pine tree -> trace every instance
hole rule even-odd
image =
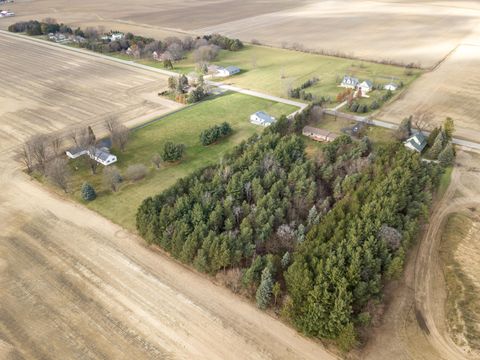
[[[453,164],[454,159],[455,155],[452,143],[450,141],[440,153],[438,156],[439,163],[443,166],[449,166]]]
[[[433,145],[430,149],[429,154],[433,159],[437,159],[444,146],[445,139],[445,135],[443,131],[440,131]]]
[[[401,123],[395,133],[396,138],[401,141],[403,141],[407,139],[411,134],[411,116],[407,118],[403,119]]]
[[[82,187],[81,192],[82,198],[86,201],[92,201],[97,198],[95,197],[97,196],[95,191],[93,187],[88,183],[84,183]]]
[[[273,282],[269,268],[265,267],[262,273],[261,279],[261,283],[257,289],[256,296],[257,306],[261,309],[266,309],[269,304],[271,300],[272,293],[273,287]]]
[[[443,127],[447,139],[450,140],[452,139],[455,128],[453,119],[449,117],[448,116],[444,122]]]
[[[290,265],[291,259],[290,253],[287,251],[283,256],[281,260],[281,265],[283,269],[285,269]]]

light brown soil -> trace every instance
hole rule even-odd
[[[393,1],[352,0],[334,1],[304,0],[300,1],[286,0],[268,0],[264,1],[246,0],[205,0],[201,1],[173,0],[155,1],[151,0],[129,1],[101,1],[87,0],[73,3],[65,0],[40,0],[34,1],[19,0],[7,6],[17,13],[17,17],[0,19],[0,28],[16,21],[52,17],[74,26],[101,25],[107,30],[114,29],[125,31],[133,31],[139,34],[160,37],[167,35],[182,35],[186,33],[203,34],[207,32],[219,32],[249,41],[255,38],[266,44],[279,46],[283,43],[299,43],[310,49],[347,53],[364,58],[379,60],[388,59],[406,63],[419,63],[426,67],[432,66],[438,62],[467,36],[477,24],[480,13],[478,3],[474,1],[413,1],[409,0]]]
[[[179,104],[154,96],[166,86],[166,76],[139,70],[95,57],[73,53],[67,49],[53,48],[46,43],[35,42],[1,33],[0,38],[0,78],[2,91],[0,97],[0,150],[5,149],[23,140],[31,134],[45,133],[87,122],[102,125],[106,118],[112,116],[123,122],[157,116],[178,108]]]
[[[30,43],[29,48],[41,58],[40,62],[18,56],[22,43],[19,39],[6,47],[2,36],[0,57],[6,56],[4,51],[16,51],[16,58],[0,61],[3,66],[9,66],[8,77],[23,77],[15,88],[21,99],[24,92],[31,103],[50,106],[52,99],[59,99],[56,109],[61,115],[44,127],[35,122],[35,117],[25,121],[20,115],[12,120],[10,112],[0,114],[0,134],[8,134],[6,147],[3,138],[0,150],[0,283],[0,358],[17,359],[328,359],[334,358],[320,344],[299,335],[295,331],[205,278],[145,246],[143,241],[82,206],[68,201],[48,192],[24,173],[13,159],[23,138],[36,131],[61,130],[78,121],[85,126],[97,119],[88,107],[64,100],[64,91],[89,87],[81,93],[85,96],[91,91],[101,96],[99,101],[111,112],[112,107],[106,100],[110,90],[118,105],[135,97],[138,86],[152,83],[153,75],[147,79],[145,74],[71,53],[65,54],[50,48],[48,55]],[[30,86],[39,92],[54,74],[63,78],[63,86],[50,85],[41,95],[30,94]],[[12,130],[12,121],[24,121],[23,125]],[[17,112],[24,109],[14,102],[10,109]],[[74,71],[76,75],[67,75],[62,70]],[[76,118],[77,114],[86,112],[88,116]],[[48,76],[41,76],[43,68]],[[124,95],[131,90],[131,97]]]
[[[479,182],[480,155],[466,152],[462,150],[457,153],[457,163],[452,175],[452,182],[443,198],[438,202],[434,208],[423,238],[410,256],[407,263],[404,277],[395,284],[391,284],[391,289],[387,289],[387,299],[388,309],[380,326],[374,330],[370,340],[361,357],[367,359],[443,359],[447,360],[462,359],[475,359],[476,355],[455,344],[448,332],[445,315],[445,303],[446,299],[445,284],[439,256],[439,249],[443,225],[450,214],[468,210],[480,206],[480,189],[476,186],[471,188],[470,184]],[[474,271],[473,267],[467,271]]]

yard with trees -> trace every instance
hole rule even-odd
[[[165,117],[143,128],[129,132],[129,139],[124,151],[113,149],[119,160],[114,166],[105,167],[100,165],[94,175],[84,159],[69,160],[69,195],[117,223],[131,230],[135,229],[135,212],[144,198],[168,188],[181,178],[190,174],[198,169],[216,162],[241,141],[262,130],[249,122],[249,115],[262,108],[277,117],[295,111],[294,107],[236,93],[227,93],[221,96],[202,102]],[[208,146],[202,144],[200,133],[222,123],[227,121],[233,131],[226,137],[220,139]],[[85,194],[87,190],[81,191],[85,182],[94,189],[96,198],[92,201],[93,196]],[[167,146],[167,159],[165,152]]]

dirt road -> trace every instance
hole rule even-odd
[[[23,173],[14,159],[21,140],[30,133],[33,128],[26,123],[22,134],[22,127],[17,128],[14,136],[9,137],[7,146],[0,148],[0,262],[0,358],[39,359],[334,359],[321,345],[299,335],[292,329],[267,315],[223,288],[215,285],[208,279],[193,272],[165,256],[145,247],[143,241],[82,206],[65,200],[50,193]],[[12,124],[7,116],[12,116],[10,111],[0,114],[0,133],[5,134]],[[60,119],[49,124],[48,131],[59,131],[71,124],[70,119]],[[89,116],[79,121],[85,126],[96,121],[95,116]],[[44,65],[32,63],[32,70]],[[70,79],[72,86],[77,86],[76,79]],[[63,107],[69,105],[62,104],[58,111],[67,111]],[[70,55],[70,61],[76,62],[74,55]]]
[[[398,288],[390,292],[389,305],[381,325],[373,332],[372,339],[363,353],[363,359],[383,359],[387,358],[404,359],[443,359],[447,360],[464,359],[473,359],[474,357],[455,344],[450,337],[447,331],[444,305],[446,296],[443,274],[439,260],[439,247],[443,225],[450,214],[480,206],[480,190],[471,184],[477,184],[480,179],[480,175],[475,169],[480,166],[480,154],[473,155],[462,150],[457,153],[457,163],[452,175],[452,181],[443,198],[436,204],[422,240],[414,250],[408,261],[404,278],[397,284],[392,285]]]

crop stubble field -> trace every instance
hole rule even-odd
[[[277,46],[299,44],[314,50],[325,50],[378,61],[391,60],[401,63],[415,63],[434,71],[423,76],[397,101],[382,110],[378,117],[383,120],[399,123],[403,117],[420,112],[429,112],[432,124],[440,124],[446,116],[454,117],[458,130],[457,136],[471,140],[478,140],[480,136],[480,104],[477,100],[480,90],[476,75],[480,59],[480,48],[477,40],[479,32],[477,24],[480,17],[480,4],[475,1],[434,1],[430,0],[372,1],[322,1],[308,0],[296,2],[289,0],[275,1],[271,0],[259,2],[252,0],[237,2],[229,0],[204,0],[200,2],[166,0],[162,1],[144,0],[136,2],[134,8],[128,0],[100,2],[89,0],[76,4],[63,0],[20,0],[9,6],[18,16],[0,20],[0,28],[5,28],[14,21],[54,17],[73,26],[103,26],[106,30],[116,29],[159,38],[216,32],[250,41],[254,38],[266,44]]]
[[[106,109],[121,105],[123,101],[135,101],[137,86],[160,82],[161,78],[101,60],[97,57],[78,54],[51,47],[44,53],[45,44],[29,42],[24,56],[21,50],[27,43],[18,39],[0,50],[0,59],[4,73],[17,75],[16,94],[28,93],[27,99],[35,105],[33,112],[47,111],[58,97],[56,112],[63,115],[43,125],[36,123],[37,117],[24,118],[22,103],[0,114],[0,133],[7,135],[1,139],[0,156],[0,223],[2,228],[0,242],[0,358],[29,359],[192,359],[223,359],[227,358],[250,359],[299,359],[334,358],[318,344],[302,337],[294,331],[212,282],[145,246],[142,240],[82,206],[63,199],[48,191],[25,174],[14,158],[24,138],[34,132],[62,131],[75,123],[87,125],[103,114],[89,113],[90,107],[61,99],[69,88],[79,91],[87,86],[83,78],[98,73],[98,81],[90,77],[97,99],[101,91],[117,88],[114,100],[119,102]],[[54,76],[51,64],[76,73],[65,79],[67,87],[46,87],[46,92],[33,96],[29,91],[44,89],[41,85]],[[101,105],[108,106],[107,99],[100,98]],[[72,111],[84,115],[72,119]],[[19,95],[8,94],[7,102]],[[142,101],[127,105],[141,107]],[[38,61],[32,61],[32,54],[38,54]],[[2,35],[0,45],[7,44]],[[24,124],[12,129],[16,122]]]
[[[158,91],[166,87],[166,77],[141,71],[137,71],[125,66],[113,64],[102,60],[92,61],[91,57],[79,55],[63,49],[54,50],[48,46],[42,46],[27,40],[23,40],[0,33],[0,67],[2,90],[0,97],[0,123],[2,127],[0,134],[0,151],[33,134],[48,133],[64,128],[86,123],[95,124],[100,127],[106,118],[112,116],[123,122],[134,123],[148,117],[157,116],[180,107],[176,103],[154,96]]]

